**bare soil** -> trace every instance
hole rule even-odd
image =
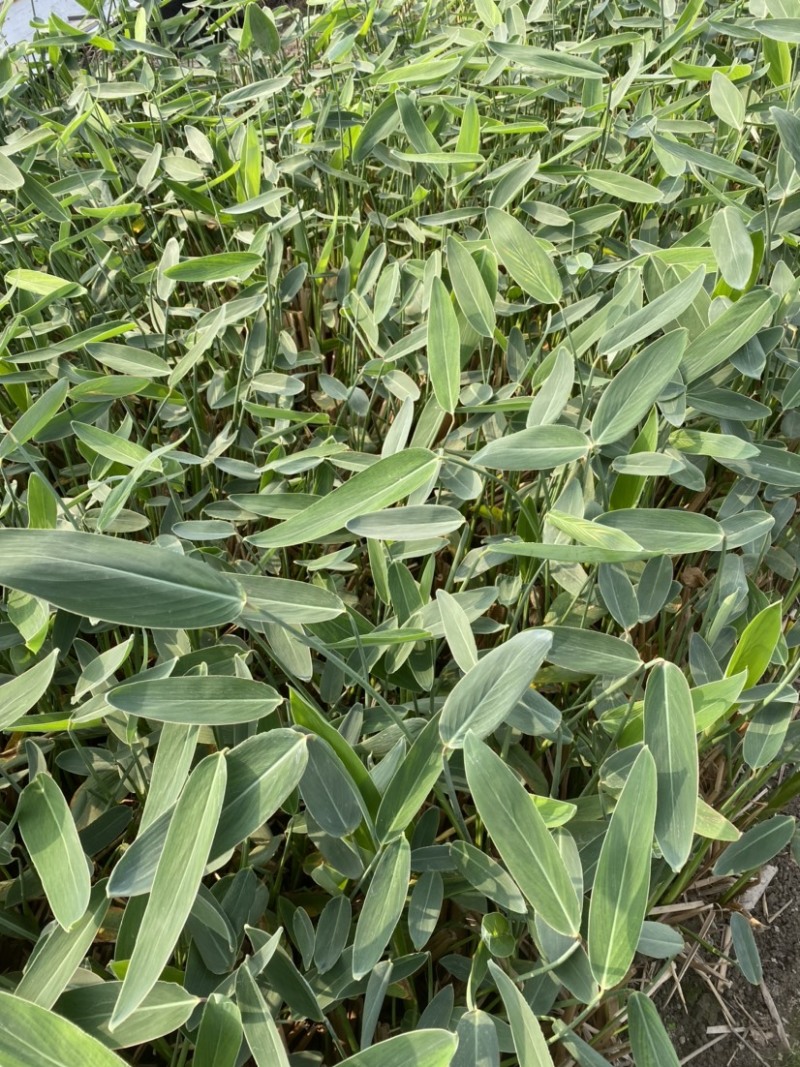
[[[656,997],[682,1063],[704,1067],[800,1067],[800,869],[788,853],[773,861],[777,871],[751,915],[760,924],[755,933],[765,975],[761,987],[749,984],[734,963],[722,971],[724,977],[720,979],[720,958],[712,952],[699,952],[681,984],[682,1004],[673,982]],[[708,931],[705,938],[723,949],[727,918],[721,915],[715,927]]]

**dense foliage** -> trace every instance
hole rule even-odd
[[[0,585],[0,730],[0,1063],[97,1067],[114,1064],[402,1067],[677,1065],[647,989],[693,935],[675,905],[703,878],[725,910],[751,872],[791,843],[795,820],[780,812],[800,788],[800,731],[793,721],[800,629],[793,627],[799,552],[794,495],[800,488],[799,276],[798,0],[734,3],[382,0],[328,0],[305,11],[205,4],[167,21],[141,8],[87,33],[54,18],[0,61],[0,261],[5,280],[0,339]],[[759,981],[751,927],[735,914],[732,943],[747,978]]]

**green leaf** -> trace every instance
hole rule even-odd
[[[361,164],[368,158],[376,146],[387,138],[400,124],[400,118],[396,99],[394,95],[388,95],[371,114],[362,128],[353,153],[353,159],[356,164]]]
[[[683,360],[683,373],[688,384],[709,373],[725,362],[757,334],[771,320],[779,302],[779,296],[762,289],[753,289],[734,303],[720,315],[701,333],[690,341]]]
[[[13,725],[35,706],[47,690],[53,676],[59,653],[59,649],[55,649],[40,662],[21,674],[4,683],[0,688],[0,730],[4,730]]]
[[[489,235],[500,262],[504,265],[513,280],[530,296],[541,303],[558,303],[562,295],[562,284],[555,266],[541,243],[519,222],[510,215],[496,208],[488,208],[486,213]]]
[[[592,188],[600,192],[631,203],[644,204],[652,204],[660,202],[663,198],[662,191],[652,184],[618,171],[610,170],[588,170],[583,173],[583,177]]]
[[[569,78],[599,80],[607,78],[607,71],[597,63],[562,51],[553,51],[538,47],[489,41],[489,48],[503,58],[523,66],[537,76],[547,80]]]
[[[315,822],[331,837],[345,837],[360,825],[363,815],[359,794],[345,768],[332,749],[323,739],[311,735],[306,743],[307,763],[300,782],[300,791],[306,806]]]
[[[732,912],[730,922],[730,927],[736,960],[742,973],[747,981],[754,986],[759,986],[763,979],[763,971],[758,950],[750,921],[745,915],[739,912]]]
[[[210,627],[230,622],[240,614],[245,599],[234,579],[199,562],[163,548],[98,535],[68,531],[0,529],[0,584],[37,596],[71,613],[125,625],[165,629]]]
[[[483,851],[464,841],[453,842],[451,854],[456,870],[480,893],[499,904],[504,909],[524,915],[528,909],[524,898],[512,879],[500,865]]]
[[[257,1067],[290,1067],[287,1052],[261,992],[254,979],[246,967],[240,967],[237,972],[236,983],[236,995],[245,1037]]]
[[[500,1057],[497,1029],[491,1016],[477,1008],[464,1013],[459,1020],[456,1032],[458,1047],[450,1067],[499,1067]]]
[[[675,376],[686,348],[688,334],[685,329],[670,332],[652,343],[615,374],[601,396],[592,421],[592,437],[596,445],[601,446],[618,441],[637,426],[646,416],[666,386]]]
[[[149,379],[168,376],[171,372],[170,366],[160,357],[150,352],[132,345],[124,345],[102,342],[85,344],[86,350],[92,358],[104,366],[125,375],[138,375]]]
[[[653,755],[657,774],[657,803],[655,825],[656,839],[665,860],[675,872],[681,871],[690,854],[695,827],[699,781],[699,767],[694,710],[689,685],[680,669],[672,663],[660,662],[654,666],[649,676],[644,699],[644,740]]]
[[[69,383],[65,377],[55,383],[39,397],[4,435],[0,443],[0,461],[5,459],[28,441],[35,437],[52,419],[61,407],[68,393]]]
[[[440,735],[445,745],[452,749],[463,747],[467,734],[471,732],[477,738],[483,738],[500,726],[521,700],[544,660],[554,639],[548,631],[532,629],[520,633],[490,651],[457,683],[445,701],[440,722]]]
[[[271,10],[267,8],[262,8],[260,4],[251,2],[245,6],[245,18],[239,45],[240,50],[248,50],[255,45],[264,55],[275,55],[280,49],[280,37]]]
[[[240,281],[245,279],[264,263],[263,257],[254,253],[246,252],[226,252],[216,254],[192,258],[164,269],[165,276],[175,281],[199,283]]]
[[[355,474],[345,483],[292,518],[286,520],[270,530],[247,538],[248,542],[262,548],[277,548],[317,540],[341,529],[350,521],[359,517],[390,506],[430,481],[440,461],[426,449],[412,448],[378,461],[366,469]]]
[[[489,970],[501,996],[507,1014],[519,1067],[552,1067],[553,1062],[540,1026],[529,1004],[508,976],[493,961],[489,961]]]
[[[0,190],[5,191],[12,191],[23,187],[25,180],[25,176],[9,158],[5,154],[0,154]]]
[[[320,976],[328,973],[339,961],[349,938],[352,915],[352,909],[348,896],[332,896],[323,909],[318,923],[314,951],[314,963]]]
[[[176,805],[167,833],[163,851],[157,867],[151,891],[119,997],[109,1025],[112,1032],[134,1014],[158,980],[172,953],[190,912],[208,860],[222,806],[226,781],[226,758],[219,752],[201,761],[190,777]]]
[[[631,347],[658,330],[663,329],[672,323],[689,308],[702,288],[705,272],[704,267],[699,267],[677,284],[667,290],[643,307],[617,322],[602,338],[598,346],[598,354],[607,355]],[[673,337],[673,343],[680,343],[677,339]]]
[[[740,211],[736,207],[728,206],[713,215],[709,232],[710,243],[722,278],[732,289],[741,290],[746,287],[752,271],[754,260],[754,247]],[[733,92],[740,98],[737,90],[731,86]]]
[[[665,152],[688,164],[701,170],[721,175],[732,181],[748,187],[761,187],[762,183],[753,173],[731,162],[722,155],[698,149],[691,145],[686,145],[673,138],[667,138],[655,132],[653,136],[654,143]]]
[[[698,797],[698,802],[695,826],[695,833],[707,839],[733,842],[738,840],[741,836],[740,831],[724,816],[709,806],[702,798]]]
[[[216,676],[185,676],[153,679],[132,680],[116,687],[108,693],[106,699],[112,707],[129,715],[144,717],[155,721],[196,725],[229,725],[256,721],[269,715],[282,702],[279,694],[270,686],[250,679]]]
[[[601,564],[598,568],[598,588],[603,601],[609,613],[622,629],[628,631],[638,622],[640,610],[636,592],[623,567],[613,564]]]
[[[726,75],[715,70],[712,74],[709,96],[712,109],[720,120],[738,131],[742,132],[745,116],[745,103],[741,93]],[[722,211],[736,210],[731,208],[726,208]],[[734,286],[729,282],[733,288],[742,288],[742,286]]]
[[[457,405],[460,388],[460,335],[457,317],[448,292],[442,280],[435,277],[432,282],[428,324],[427,341],[429,372],[435,397],[442,410],[452,415]]]
[[[772,107],[769,112],[778,131],[782,146],[794,162],[795,170],[800,171],[800,117],[782,108]],[[775,22],[771,20],[766,24],[772,26]]]
[[[797,492],[800,488],[800,456],[784,448],[758,444],[758,455],[749,458],[724,461],[724,465],[745,477],[752,478],[772,486]]]
[[[666,959],[673,958],[685,948],[685,940],[679,931],[664,923],[652,921],[644,921],[637,947],[637,952],[654,959]]]
[[[125,1067],[124,1061],[74,1024],[58,1015],[6,992],[0,990],[0,1062],[9,1067]]]
[[[596,521],[627,534],[642,546],[647,552],[675,556],[697,552],[712,551],[722,544],[724,532],[717,522],[705,514],[666,508],[655,509],[639,508],[627,508],[601,514]]]
[[[212,857],[221,856],[251,835],[269,819],[298,785],[308,759],[306,737],[291,729],[275,729],[247,739],[227,753],[227,780],[224,799],[211,852]]]
[[[353,948],[352,974],[357,980],[370,973],[380,959],[394,932],[404,908],[409,887],[410,867],[410,847],[405,837],[401,836],[392,840],[385,848],[378,861],[357,922]]]
[[[243,1038],[243,1030],[239,1008],[234,1002],[216,993],[212,993],[206,1001],[201,1018],[192,1065],[196,1067],[235,1067]]]
[[[43,298],[49,298],[57,296],[79,295],[85,292],[84,288],[74,283],[40,270],[17,268],[6,273],[5,280],[8,285]]]
[[[478,812],[511,876],[534,909],[555,930],[568,937],[578,937],[581,907],[563,859],[532,799],[512,771],[482,742],[468,733],[464,747],[465,767],[469,786]]]
[[[71,220],[70,212],[52,195],[48,188],[35,179],[31,173],[27,172],[24,176],[21,192],[22,196],[30,202],[38,212],[42,213],[47,219],[59,224],[69,224]]]
[[[628,999],[629,1034],[636,1067],[679,1067],[679,1060],[665,1028],[652,1001],[644,994],[635,991]]]
[[[349,743],[336,729],[331,726],[319,710],[308,701],[303,699],[295,690],[290,690],[290,709],[293,721],[298,725],[323,738],[329,743],[347,769],[351,777],[358,787],[369,811],[374,815],[377,811],[380,804],[381,796],[365,766]]]
[[[620,677],[633,673],[641,667],[641,661],[634,647],[622,639],[597,631],[565,626],[546,627],[553,634],[553,642],[546,658],[557,666],[578,672],[595,674],[610,677]]]
[[[436,593],[436,602],[439,608],[444,635],[451,653],[456,663],[465,674],[478,662],[477,646],[468,615],[457,599],[441,587]]]
[[[72,979],[91,946],[108,912],[109,902],[106,895],[107,881],[102,879],[92,888],[87,910],[78,922],[74,923],[68,931],[59,926],[54,929],[37,946],[37,950],[31,958],[15,991],[15,996],[37,1004],[44,1008],[51,1008]]]
[[[440,916],[444,890],[442,876],[436,871],[425,871],[412,890],[409,906],[408,919],[409,934],[412,944],[418,951],[424,947],[435,931]]]
[[[287,626],[305,625],[324,622],[337,617],[345,612],[345,605],[339,597],[328,589],[307,583],[288,579],[247,574],[237,575],[237,581],[246,595],[245,614],[249,616],[265,617]]]
[[[766,607],[749,622],[742,633],[726,668],[725,675],[728,679],[743,671],[747,671],[746,688],[751,687],[759,681],[767,669],[781,637],[783,622],[783,604],[779,601]]]
[[[591,445],[585,435],[573,427],[564,425],[533,427],[510,434],[489,442],[471,458],[472,465],[510,471],[531,471],[550,470],[585,457]]]
[[[742,749],[742,755],[746,765],[756,770],[767,766],[778,758],[785,741],[789,727],[794,717],[795,710],[790,702],[773,701],[758,708],[748,722]]]
[[[348,1058],[340,1063],[340,1067],[449,1067],[457,1045],[456,1036],[444,1030],[432,1029],[423,1029],[408,1033],[401,1034],[379,1043]]]
[[[494,302],[487,289],[479,268],[473,257],[462,242],[451,236],[446,243],[447,264],[451,282],[456,299],[468,323],[479,336],[493,338],[496,322]]]
[[[380,540],[400,540],[404,541],[423,540],[438,536],[445,536],[462,526],[465,520],[462,514],[454,508],[446,505],[422,505],[391,508],[361,516],[347,522],[347,529],[358,536]]]
[[[90,875],[86,857],[81,846],[74,819],[61,790],[49,774],[39,774],[22,791],[17,810],[20,832],[29,855],[42,883],[48,902],[59,925],[67,930],[81,919],[89,906],[90,892]]]
[[[575,380],[575,360],[563,345],[554,353],[552,369],[541,388],[534,397],[528,410],[526,424],[527,428],[553,424],[562,416],[571,396]]]
[[[625,978],[636,951],[647,907],[650,882],[651,850],[656,814],[657,781],[655,764],[649,749],[643,748],[634,762],[611,817],[599,856],[589,908],[588,952],[592,973],[602,990],[611,989]]]
[[[383,842],[396,833],[404,832],[423,804],[442,771],[443,747],[439,737],[440,725],[438,718],[433,717],[420,732],[385,790],[376,818],[376,832]]]
[[[740,874],[752,870],[760,869],[782,850],[792,838],[795,827],[795,818],[787,815],[776,815],[750,828],[721,854],[713,869],[714,875],[721,877]]]
[[[112,1033],[107,1025],[119,995],[121,982],[104,982],[71,989],[59,997],[54,1010],[75,1024],[102,1044],[111,1049],[124,1048],[151,1042],[176,1030],[185,1024],[200,1001],[174,982],[157,982],[137,1011]]]

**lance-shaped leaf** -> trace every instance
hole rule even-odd
[[[384,840],[399,832],[404,832],[421,807],[442,771],[443,763],[443,747],[438,734],[440,725],[435,718],[429,721],[417,737],[385,790],[376,818],[376,830],[380,839]]]
[[[758,682],[766,670],[774,653],[781,635],[783,618],[783,606],[780,601],[766,607],[749,622],[743,631],[726,669],[726,677],[732,677],[742,671],[747,670],[747,686],[753,686]]]
[[[18,998],[4,991],[0,991],[0,1063],[14,1067],[125,1067],[124,1061],[70,1021],[38,1005]]]
[[[199,1001],[175,982],[157,982],[135,1013],[112,1033],[107,1026],[122,985],[118,982],[104,982],[70,989],[59,998],[54,1009],[107,1047],[117,1049],[151,1042],[178,1029],[188,1020]]]
[[[207,1000],[201,1018],[193,1061],[193,1067],[235,1067],[243,1037],[243,1030],[240,1010],[233,1001],[214,992]]]
[[[128,714],[163,722],[202,726],[217,725],[231,725],[256,721],[268,715],[281,703],[281,697],[271,686],[245,678],[191,675],[156,679],[133,680],[114,688],[105,698],[111,706]]]
[[[473,257],[463,243],[451,236],[447,241],[446,249],[448,270],[455,295],[462,312],[473,330],[481,336],[489,338],[493,337],[496,320],[493,300],[487,289],[479,268]]]
[[[255,980],[246,967],[240,967],[237,972],[236,985],[236,995],[245,1037],[257,1067],[290,1067],[287,1052],[261,992]]]
[[[403,910],[409,886],[410,868],[410,848],[405,836],[397,837],[386,847],[377,864],[356,927],[352,966],[353,975],[357,979],[369,973],[379,961],[394,932]]]
[[[119,997],[109,1025],[112,1032],[134,1013],[156,983],[170,958],[193,905],[209,855],[223,802],[226,780],[225,757],[219,752],[202,760],[190,777],[177,803],[168,829],[163,852],[159,861],[151,891]]]
[[[634,992],[628,1000],[629,1022],[629,1034],[636,1067],[679,1067],[679,1060],[655,1005],[651,999],[642,993]]]
[[[446,413],[453,414],[457,405],[460,382],[460,335],[457,317],[448,292],[442,280],[434,277],[432,284],[428,323],[427,343],[429,372],[434,394],[439,405]]]
[[[61,790],[49,774],[42,773],[26,786],[19,800],[18,813],[20,832],[33,864],[39,876],[53,914],[62,928],[68,929],[82,917],[89,906],[90,890],[90,875],[73,816]]]
[[[597,445],[609,444],[623,437],[644,419],[663,390],[676,374],[686,347],[688,334],[685,329],[670,332],[650,345],[614,375],[602,395],[592,421],[592,437]]]
[[[0,686],[0,731],[14,724],[24,715],[34,707],[47,690],[54,672],[59,650],[55,648],[49,655],[23,673]]]
[[[489,652],[461,679],[447,697],[442,713],[440,728],[441,739],[448,748],[462,748],[468,731],[472,731],[477,738],[483,738],[500,726],[521,700],[542,664],[552,644],[552,634],[543,630],[531,629],[518,634]]]
[[[446,1067],[450,1064],[457,1045],[457,1039],[455,1035],[444,1030],[434,1029],[424,1029],[398,1035],[362,1051],[341,1062],[340,1067]]]
[[[221,625],[239,617],[245,597],[234,579],[196,560],[159,547],[100,535],[66,531],[31,529],[0,529],[0,584],[41,598],[73,614],[119,624],[152,628],[190,629]]]
[[[352,519],[391,506],[428,482],[438,467],[439,459],[426,449],[412,448],[380,460],[349,478],[342,486],[311,504],[307,508],[269,530],[246,538],[250,543],[262,548],[278,548],[320,539],[341,529]]]
[[[547,425],[533,427],[503,436],[489,442],[472,457],[471,462],[475,465],[507,471],[528,471],[551,470],[585,457],[591,447],[588,438],[574,427],[563,425]]]
[[[557,271],[542,242],[535,237],[519,222],[507,213],[496,208],[487,208],[486,215],[489,235],[498,257],[516,283],[529,295],[541,303],[557,303],[562,297],[562,283]]]
[[[640,936],[647,906],[650,881],[651,850],[656,812],[656,768],[650,750],[642,748],[631,769],[609,823],[599,857],[589,908],[588,951],[592,973],[602,990],[613,988],[624,978],[633,959]]]
[[[32,956],[15,991],[17,997],[36,1003],[45,1008],[50,1008],[71,981],[89,949],[108,911],[109,903],[106,893],[107,881],[103,879],[92,888],[89,905],[84,915],[67,931],[60,927],[53,929],[42,942]]]
[[[468,734],[464,747],[465,765],[468,783],[477,809],[507,869],[527,900],[549,925],[566,936],[577,937],[580,925],[581,906],[561,854],[531,797],[514,774],[496,754],[473,735]]]
[[[506,973],[491,960],[489,968],[505,1006],[519,1067],[552,1067],[553,1062],[539,1023],[531,1007]]]
[[[652,754],[657,771],[657,804],[655,826],[656,839],[666,861],[676,873],[684,866],[690,853],[696,820],[699,773],[695,718],[689,685],[680,669],[675,664],[663,662],[653,667],[648,680],[644,702],[644,739]]]

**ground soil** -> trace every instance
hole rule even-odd
[[[755,932],[764,974],[763,987],[749,985],[734,964],[719,979],[720,961],[713,953],[700,952],[680,983],[684,1005],[673,983],[665,985],[656,997],[682,1064],[700,1067],[800,1067],[800,868],[787,853],[773,861],[777,870],[752,915],[761,925]],[[705,937],[722,948],[727,921],[722,914]]]

